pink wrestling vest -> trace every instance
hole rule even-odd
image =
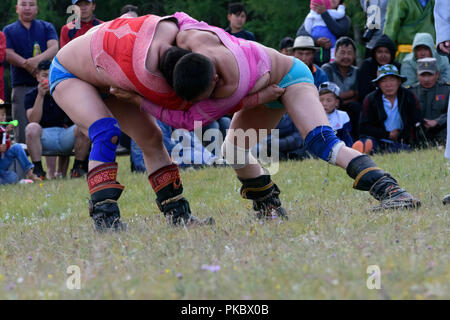
[[[157,26],[160,21],[172,19],[176,23],[176,19],[172,17],[161,17],[154,15],[148,15],[136,18],[119,18],[104,24],[93,34],[91,41],[91,53],[95,66],[100,68],[106,71],[116,83],[118,87],[127,90],[137,92],[147,99],[158,105],[169,109],[186,110],[190,108],[191,104],[177,96],[175,92],[167,83],[163,77],[153,74],[146,69],[145,64],[148,50],[153,40]]]

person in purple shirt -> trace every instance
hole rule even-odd
[[[36,86],[37,82],[35,78],[38,64],[44,60],[52,60],[58,50],[58,36],[54,27],[51,23],[36,19],[38,12],[38,7],[37,0],[17,0],[16,11],[18,16],[18,20],[2,29],[7,39],[6,52],[6,61],[11,65],[11,80],[12,94],[11,98],[12,106],[12,114],[13,118],[19,121],[19,126],[15,128],[14,134],[16,142],[25,143],[25,128],[28,123],[24,107],[24,100],[25,94]]]

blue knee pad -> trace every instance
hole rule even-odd
[[[97,161],[109,163],[115,161],[116,152],[119,142],[121,134],[120,126],[117,120],[113,118],[103,118],[98,120],[91,125],[89,129],[89,137],[92,142],[92,146],[89,161]],[[115,137],[117,137],[117,142],[115,145],[111,140]]]
[[[328,162],[331,159],[332,155],[333,148],[337,143],[341,142],[337,136],[332,128],[328,126],[318,126],[307,135],[305,142],[309,151],[314,155]]]

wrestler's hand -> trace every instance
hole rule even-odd
[[[284,94],[286,90],[285,88],[281,88],[277,85],[276,84],[272,84],[258,92],[258,104],[260,105],[268,103],[275,101],[279,98]]]
[[[135,105],[140,106],[143,98],[138,94],[132,91],[128,91],[120,88],[115,87],[111,87],[110,89],[110,93],[115,96],[120,100],[126,102],[131,103]]]

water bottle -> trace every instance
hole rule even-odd
[[[38,42],[35,42],[33,48],[33,57],[35,57],[40,54],[41,54],[41,50],[40,46]]]

